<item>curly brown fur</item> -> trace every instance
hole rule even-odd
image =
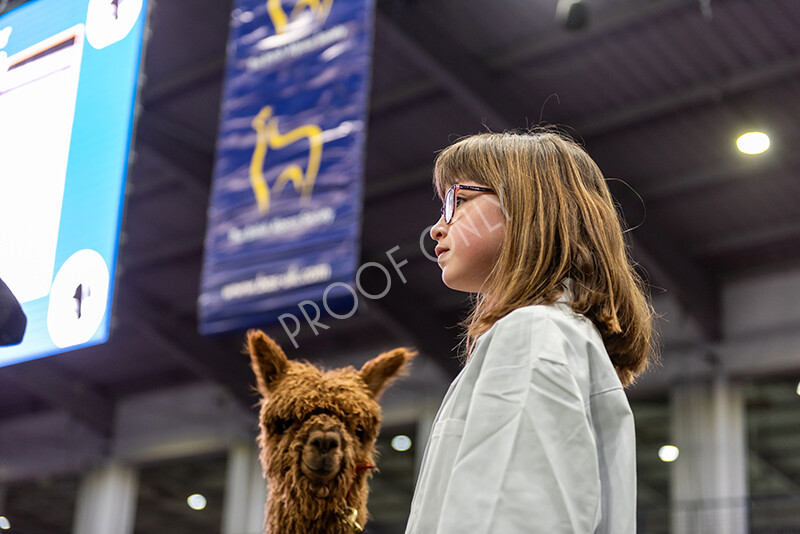
[[[251,363],[261,396],[259,446],[261,451],[260,458],[268,484],[265,527],[268,534],[352,534],[353,530],[342,521],[340,513],[350,506],[358,511],[358,521],[363,528],[367,518],[368,479],[371,475],[370,469],[362,466],[375,466],[375,444],[381,421],[381,413],[377,400],[395,377],[402,372],[415,353],[401,347],[382,354],[364,364],[360,370],[350,367],[326,371],[305,363],[288,360],[280,347],[261,331],[250,331],[247,336]]]

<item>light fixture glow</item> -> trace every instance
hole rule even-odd
[[[800,396],[800,382],[798,382],[797,390],[796,391],[799,396]]]
[[[392,448],[396,450],[401,452],[409,450],[412,444],[411,440],[408,436],[404,435],[397,435],[392,439],[391,444]]]
[[[770,140],[766,133],[754,131],[742,134],[737,140],[737,147],[742,153],[753,155],[765,152],[770,146]]]
[[[187,502],[190,507],[195,510],[202,510],[206,507],[207,501],[203,495],[199,494],[194,494],[187,497]]]
[[[0,529],[4,530],[8,530],[11,528],[9,520],[4,516],[0,516]]]
[[[672,445],[665,445],[660,448],[658,454],[660,459],[665,462],[673,462],[678,458],[679,454],[679,449]]]

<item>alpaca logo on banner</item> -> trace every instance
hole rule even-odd
[[[333,0],[295,0],[295,4],[290,14],[287,14],[282,5],[282,0],[267,0],[267,11],[278,35],[287,30],[290,23],[295,21],[302,15],[309,16],[317,23],[322,24],[327,18],[333,4]]]
[[[265,105],[253,120],[252,126],[258,135],[250,166],[250,180],[260,214],[269,213],[271,198],[270,188],[264,175],[264,164],[269,147],[277,150],[304,139],[308,140],[309,147],[308,164],[305,173],[299,164],[291,164],[281,171],[273,187],[275,194],[279,193],[289,181],[293,183],[296,192],[301,193],[301,201],[308,201],[312,193],[321,162],[323,143],[322,131],[319,126],[311,124],[300,126],[284,134],[279,134],[278,118],[273,116],[273,108]]]

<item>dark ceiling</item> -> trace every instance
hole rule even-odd
[[[318,335],[305,330],[295,351],[279,327],[264,325],[295,357],[341,362],[354,350],[403,344],[417,347],[450,377],[457,371],[455,325],[463,315],[467,299],[441,285],[438,266],[423,256],[419,237],[438,217],[440,205],[430,186],[431,165],[436,152],[460,136],[489,129],[499,131],[546,123],[560,125],[582,142],[604,172],[631,230],[632,253],[650,279],[654,293],[672,296],[698,325],[703,339],[712,342],[721,336],[721,286],[727,281],[800,265],[800,5],[794,0],[587,0],[591,14],[586,28],[569,31],[555,17],[556,0],[377,0],[367,146],[361,260],[387,263],[385,251],[399,245],[396,257],[408,259],[405,284],[396,284],[385,298],[369,302],[364,311]],[[129,176],[111,341],[103,345],[0,369],[0,421],[52,410],[65,410],[102,437],[111,434],[115,402],[137,393],[200,381],[217,381],[248,407],[253,403],[250,372],[241,351],[243,331],[205,339],[197,333],[197,301],[209,191],[212,176],[231,2],[219,0],[160,0],[151,4],[134,158]],[[769,132],[773,147],[764,155],[747,157],[735,150],[736,135],[757,127]]]

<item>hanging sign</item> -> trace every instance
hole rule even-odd
[[[217,333],[269,322],[304,300],[321,301],[327,289],[353,282],[359,254],[364,148],[373,15],[373,0],[236,0],[232,14],[226,79],[208,221],[199,306],[199,328],[202,333]]]

